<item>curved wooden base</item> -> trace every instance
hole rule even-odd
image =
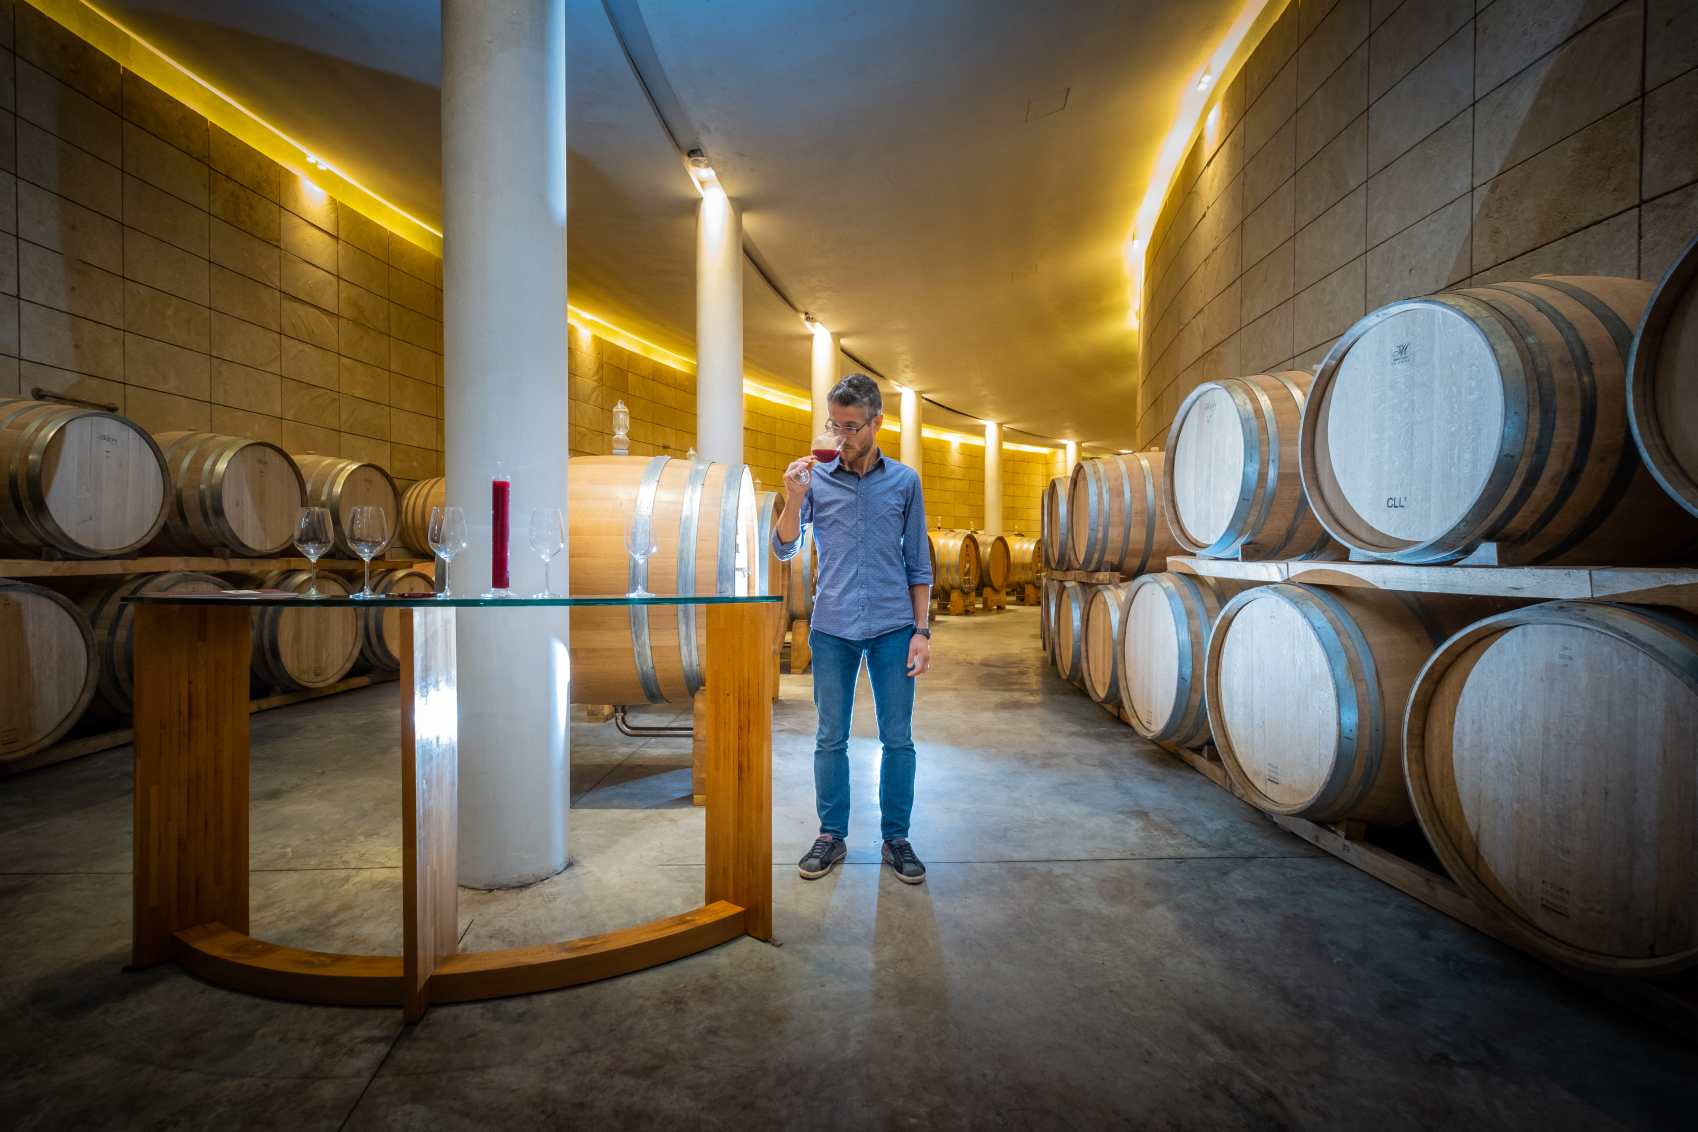
[[[408,1022],[419,1019],[433,1002],[465,1001],[555,989],[636,971],[690,955],[743,935],[771,937],[771,712],[777,683],[771,660],[779,610],[776,602],[708,607],[703,706],[705,825],[705,905],[688,913],[609,933],[550,945],[458,954],[457,819],[458,763],[456,730],[432,704],[454,703],[457,612],[453,609],[403,609],[401,635],[403,955],[345,955],[278,946],[249,936],[248,666],[251,647],[249,608],[209,603],[145,606],[137,609],[137,686],[132,965],[140,967],[170,959],[203,978],[237,990],[295,1001],[352,1005],[400,1005]]]
[[[562,988],[638,971],[706,950],[745,934],[745,909],[725,901],[717,901],[690,912],[622,930],[554,944],[449,955],[429,977],[428,999],[435,1003],[472,1001]],[[369,956],[319,952],[270,944],[213,922],[176,932],[171,956],[184,970],[228,988],[267,997],[318,1004],[402,1006],[405,996],[403,956]]]

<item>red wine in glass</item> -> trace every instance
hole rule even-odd
[[[828,462],[838,458],[840,452],[834,448],[814,448],[811,453],[816,459],[822,462]]]

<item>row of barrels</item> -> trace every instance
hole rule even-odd
[[[1317,821],[1396,826],[1416,819],[1451,877],[1526,944],[1572,966],[1612,974],[1657,975],[1698,965],[1698,875],[1692,868],[1698,811],[1698,617],[1679,609],[1584,601],[1538,602],[1280,583],[1262,585],[1162,571],[1110,586],[1048,581],[1042,611],[1044,642],[1059,671],[1152,740],[1194,748],[1212,743],[1241,795],[1267,812]]]
[[[1180,403],[1168,431],[1167,450],[1087,459],[1044,489],[1045,564],[1056,571],[1112,571],[1131,578],[1158,568],[1172,554],[1269,560],[1342,558],[1349,553],[1411,565],[1456,561],[1491,543],[1499,565],[1625,566],[1688,561],[1698,556],[1698,317],[1698,240],[1658,284],[1610,277],[1537,277],[1394,302],[1366,316],[1341,337],[1314,374],[1290,371],[1226,378],[1197,385]]]
[[[952,529],[929,532],[928,541],[934,588],[942,592],[976,593],[987,587],[999,591],[1037,584],[1048,567],[1044,564],[1042,541],[1039,536],[993,534],[988,532]]]
[[[306,592],[312,575],[302,569],[254,574],[233,573],[219,575],[182,571],[20,581],[0,581],[0,760],[26,756],[54,743],[84,717],[116,727],[134,712],[135,608],[120,599],[135,594],[207,593],[234,588],[267,588]],[[339,682],[358,667],[389,672],[401,667],[399,612],[342,607],[315,609],[273,607],[252,611],[251,673],[255,695],[319,689]],[[380,592],[428,592],[434,587],[430,575],[410,568],[374,573],[371,585]],[[360,587],[360,575],[319,572],[316,591],[327,596],[346,596]]]
[[[16,398],[0,398],[0,557],[122,558],[139,554],[200,556],[222,551],[239,558],[271,558],[289,549],[302,506],[328,507],[338,556],[356,557],[346,535],[353,508],[373,504],[395,517],[400,495],[388,472],[373,463],[312,454],[292,455],[269,442],[205,432],[181,431],[153,435],[115,412]]]

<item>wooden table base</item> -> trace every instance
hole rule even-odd
[[[690,912],[618,931],[555,944],[471,953],[457,952],[455,660],[455,609],[402,610],[403,830],[404,943],[402,956],[345,955],[278,946],[248,936],[248,674],[250,612],[226,606],[137,606],[136,769],[133,965],[141,967],[172,958],[191,973],[233,989],[301,1002],[401,1006],[408,1021],[416,1021],[433,1002],[467,1001],[554,989],[636,971],[693,954],[743,935],[771,937],[771,706],[776,687],[769,654],[781,606],[765,603],[708,606],[705,657],[708,760],[705,905]]]

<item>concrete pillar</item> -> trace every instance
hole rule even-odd
[[[470,546],[452,563],[457,592],[480,593],[491,586],[491,479],[499,470],[512,479],[510,555],[513,592],[526,595],[542,589],[542,562],[529,551],[526,535],[532,507],[567,507],[568,388],[567,383],[565,28],[563,0],[442,0],[442,175],[444,198],[444,364],[447,495],[467,516]],[[568,618],[565,609],[461,610],[458,616],[458,879],[464,885],[486,889],[526,884],[560,872],[567,864],[568,752],[567,741]],[[552,579],[556,592],[566,592],[569,551],[556,557]]]
[[[984,480],[984,530],[989,534],[995,536],[1003,533],[1003,518],[1002,455],[1001,424],[987,420],[984,424],[985,432]]]
[[[915,390],[904,386],[901,390],[901,461],[923,477],[923,460],[922,429],[923,423],[922,400]]]
[[[810,437],[817,436],[825,430],[829,414],[828,395],[839,379],[838,373],[840,350],[839,337],[815,323],[812,330],[811,379],[812,429]]]
[[[1070,475],[1072,470],[1079,460],[1079,444],[1074,441],[1068,440],[1064,441],[1065,451],[1066,470],[1063,474]]]
[[[697,274],[697,453],[702,459],[731,464],[743,461],[743,330],[741,212],[712,175],[699,181],[703,194],[698,215]]]

